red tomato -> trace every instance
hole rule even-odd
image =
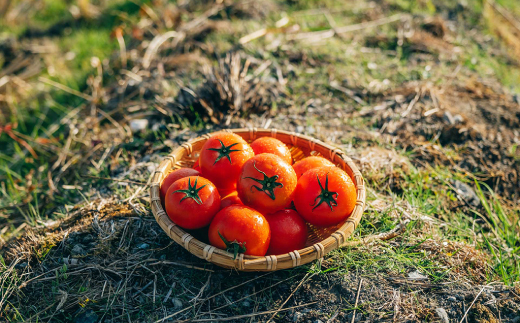
[[[199,159],[202,174],[212,182],[220,189],[234,189],[242,167],[247,160],[254,156],[254,152],[244,139],[236,134],[223,132],[214,135],[208,139],[202,148]]]
[[[299,179],[295,193],[295,207],[299,214],[308,222],[316,226],[324,227],[338,224],[345,220],[350,216],[355,206],[357,197],[355,185],[347,173],[336,167],[325,166],[309,170]]]
[[[223,189],[217,188],[217,190],[218,190],[221,197],[225,197],[233,193],[234,192],[236,192],[236,189]]]
[[[251,143],[251,147],[256,155],[263,153],[271,153],[276,155],[280,157],[289,164],[292,165],[293,162],[290,150],[284,143],[277,139],[270,137],[262,137],[257,139]]]
[[[231,205],[244,205],[238,196],[238,193],[235,191],[221,199],[221,209]]]
[[[305,247],[307,236],[307,227],[304,220],[296,211],[290,209],[286,209],[265,216],[271,228],[271,240],[267,254],[274,255],[284,254],[292,251],[301,249]]]
[[[237,186],[238,196],[244,204],[254,208],[264,214],[272,213],[285,208],[291,203],[297,182],[296,174],[291,166],[276,155],[270,154],[261,154],[253,157],[244,164]]]
[[[165,200],[165,196],[167,192],[167,191],[172,184],[179,179],[190,176],[200,176],[200,172],[194,169],[186,168],[181,168],[175,170],[168,174],[164,180],[162,182],[160,188],[160,197],[164,207]]]
[[[271,236],[270,228],[268,223],[264,216],[257,211],[246,206],[238,205],[233,205],[223,209],[216,215],[209,228],[209,238],[211,245],[234,253],[235,257],[239,253],[244,253],[245,255],[264,256],[268,249]]]
[[[306,172],[311,169],[324,166],[335,166],[332,162],[322,157],[316,156],[311,156],[302,159],[296,162],[293,166],[294,169],[298,178],[298,179]]]
[[[189,229],[197,229],[208,225],[220,208],[220,196],[215,186],[208,180],[202,177],[191,176],[186,178],[179,179],[171,185],[166,194],[166,211],[171,220],[182,228]]]
[[[200,173],[201,169],[199,163],[199,159],[197,159],[194,164],[192,168],[195,170],[199,171]]]

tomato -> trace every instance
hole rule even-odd
[[[289,164],[292,165],[293,162],[291,153],[288,147],[284,143],[277,139],[270,137],[262,137],[257,139],[251,143],[251,147],[256,155],[263,153],[271,153],[276,155],[280,157]]]
[[[166,212],[172,221],[181,227],[187,229],[197,229],[208,225],[220,208],[220,196],[215,186],[208,180],[202,177],[191,176],[189,177],[180,179],[173,183],[167,191],[165,204],[166,208]]]
[[[219,211],[210,225],[208,234],[211,245],[234,253],[235,258],[238,253],[244,253],[245,255],[264,256],[268,249],[271,236],[270,228],[268,222],[262,214],[255,210],[246,206],[238,205],[231,205]]]
[[[246,162],[243,167],[237,186],[238,196],[244,204],[254,208],[264,214],[272,213],[287,207],[291,202],[297,182],[296,174],[291,166],[276,155],[264,153],[255,156]]]
[[[199,163],[199,159],[197,159],[194,164],[192,168],[195,170],[199,171],[200,173],[201,169]]]
[[[221,199],[221,209],[231,205],[244,205],[238,196],[238,193],[235,191]]]
[[[307,227],[304,220],[295,210],[286,209],[265,216],[271,228],[271,239],[267,254],[272,255],[277,255],[286,253],[304,248],[307,238]]]
[[[160,188],[160,195],[161,201],[164,207],[165,200],[165,196],[167,192],[167,191],[172,184],[179,179],[190,176],[200,176],[200,172],[194,169],[186,168],[181,168],[175,170],[168,174],[164,180],[162,182]]]
[[[217,188],[217,190],[218,190],[221,197],[225,197],[233,193],[234,192],[236,192],[236,189],[225,189]]]
[[[356,188],[352,180],[347,173],[336,167],[325,166],[309,170],[299,179],[295,193],[295,207],[299,214],[307,221],[313,225],[323,227],[335,225],[345,220],[350,216],[355,206],[357,197],[356,192]]]
[[[238,135],[233,133],[226,133],[218,133],[209,138],[203,146],[200,154],[199,161],[203,176],[207,178],[212,182],[220,189],[234,189],[242,167],[247,160],[254,156],[254,152],[244,139]]]
[[[314,168],[325,166],[335,166],[332,162],[322,157],[316,156],[311,156],[302,159],[296,162],[293,166],[294,169],[298,178],[299,178],[307,171]]]

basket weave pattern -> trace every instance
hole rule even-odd
[[[225,268],[233,268],[243,271],[271,271],[295,267],[323,257],[332,250],[341,247],[357,226],[364,210],[366,194],[363,177],[351,159],[343,154],[341,150],[326,144],[311,137],[274,129],[233,129],[225,131],[236,133],[249,142],[261,137],[273,137],[285,143],[291,150],[292,156],[296,161],[311,155],[319,155],[328,159],[347,172],[354,182],[357,192],[357,199],[355,207],[350,217],[344,222],[334,227],[320,228],[309,226],[309,234],[305,248],[285,254],[261,257],[240,255],[233,261],[233,254],[226,251],[207,244],[198,240],[171,221],[161,204],[159,190],[162,181],[166,175],[173,170],[182,167],[191,167],[197,158],[202,147],[211,134],[205,135],[183,144],[164,159],[159,166],[153,176],[150,191],[152,211],[158,223],[168,236],[191,253],[198,257]]]

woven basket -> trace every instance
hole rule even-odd
[[[219,266],[244,271],[271,271],[295,267],[321,258],[333,249],[340,247],[352,233],[360,221],[364,208],[366,195],[363,177],[351,159],[344,155],[342,151],[310,137],[289,132],[273,129],[232,129],[226,131],[235,133],[243,137],[246,141],[250,142],[260,137],[271,137],[279,139],[289,147],[295,161],[311,155],[317,155],[327,158],[339,167],[345,170],[354,181],[357,191],[357,199],[355,207],[351,215],[345,222],[333,227],[319,228],[309,225],[309,234],[305,248],[285,254],[265,256],[249,256],[241,254],[234,260],[232,254],[224,250],[212,246],[198,240],[171,221],[161,204],[159,190],[162,181],[167,174],[175,169],[183,167],[191,167],[198,157],[200,150],[211,134],[205,135],[183,144],[164,159],[153,176],[150,191],[152,211],[158,223],[170,238],[196,256]]]

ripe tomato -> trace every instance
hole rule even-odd
[[[200,173],[201,169],[199,163],[199,159],[197,159],[194,164],[192,168],[195,170],[199,171]]]
[[[175,170],[168,174],[164,180],[162,182],[160,188],[160,197],[164,207],[165,200],[165,196],[167,192],[167,191],[172,184],[179,179],[190,176],[200,176],[200,172],[194,169],[186,168],[181,168]]]
[[[232,133],[217,133],[207,140],[200,153],[199,161],[203,176],[207,178],[212,182],[220,189],[234,189],[242,167],[247,160],[254,156],[254,153],[250,146],[239,135]]]
[[[244,205],[238,196],[238,193],[235,191],[221,199],[221,209],[231,205]]]
[[[304,248],[307,237],[307,227],[304,220],[296,211],[289,209],[285,209],[269,215],[265,216],[271,228],[271,239],[267,254],[272,255],[277,255],[286,253]]]
[[[331,226],[340,223],[350,216],[355,206],[357,197],[355,185],[347,173],[336,167],[325,166],[309,170],[299,179],[295,193],[295,206],[297,211],[305,220],[314,225],[322,227]]]
[[[264,214],[272,213],[287,207],[291,203],[293,195],[297,182],[296,174],[291,166],[276,155],[264,153],[253,157],[244,164],[237,186],[238,196],[244,204],[254,208]]]
[[[316,156],[311,156],[302,159],[296,162],[293,166],[294,169],[298,178],[298,179],[307,171],[314,168],[325,166],[335,166],[332,162],[322,157]]]
[[[233,205],[223,209],[216,215],[209,228],[209,238],[211,245],[234,253],[235,258],[238,253],[244,253],[245,255],[264,256],[268,249],[271,236],[270,228],[268,223],[264,216],[257,211],[246,206],[238,205]]]
[[[208,225],[220,208],[220,196],[215,186],[208,180],[202,177],[189,176],[191,177],[179,179],[171,185],[167,192],[165,201],[166,211],[171,220],[182,228],[189,229],[197,229]]]
[[[256,155],[263,153],[271,153],[276,155],[280,157],[289,164],[292,165],[293,162],[290,150],[284,143],[277,139],[270,137],[262,137],[257,139],[251,143],[251,147]]]

